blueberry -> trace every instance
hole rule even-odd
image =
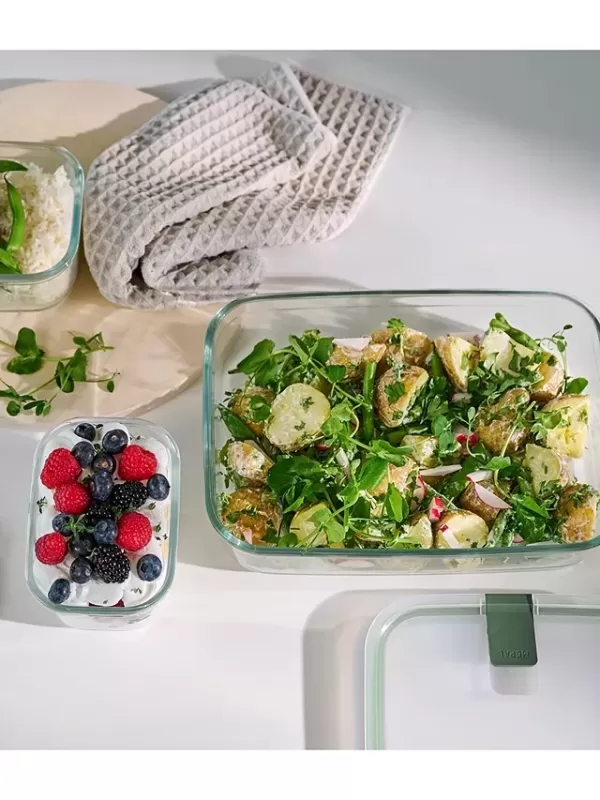
[[[137,564],[137,572],[141,580],[148,581],[154,581],[159,577],[162,571],[162,563],[159,557],[153,554],[147,554],[140,558]]]
[[[91,561],[84,557],[77,557],[72,563],[70,569],[70,574],[71,580],[78,584],[82,584],[86,583],[92,578],[93,568]]]
[[[72,534],[72,527],[74,523],[74,517],[68,514],[60,513],[53,518],[52,523],[53,530],[60,533],[68,536]]]
[[[109,499],[113,486],[113,479],[111,473],[105,470],[99,470],[92,475],[89,485],[89,488],[91,496],[95,501],[103,502]]]
[[[69,581],[63,577],[54,581],[49,590],[48,597],[51,602],[57,604],[61,604],[69,597],[71,589]]]
[[[129,442],[129,437],[126,431],[122,429],[114,429],[109,431],[103,436],[102,443],[102,448],[105,453],[114,454],[119,454],[125,449]]]
[[[116,461],[113,456],[106,453],[100,453],[92,460],[92,469],[94,472],[102,470],[106,471],[110,473],[114,473],[116,468]]]
[[[116,523],[112,520],[101,520],[95,525],[93,533],[95,539],[98,544],[114,544],[118,532]]]
[[[170,491],[170,485],[166,477],[161,474],[156,474],[148,480],[146,487],[150,498],[159,501],[165,500],[168,496]]]
[[[85,469],[90,467],[95,455],[95,451],[93,445],[87,441],[80,441],[71,450],[72,455],[76,458],[81,467]]]
[[[90,535],[86,535],[81,537],[71,539],[69,543],[69,551],[74,557],[85,556],[89,556],[93,551],[96,545],[94,538]]]
[[[74,431],[77,436],[88,441],[93,442],[95,438],[96,434],[96,429],[93,424],[87,423],[81,423],[77,425]]]

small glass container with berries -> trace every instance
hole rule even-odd
[[[70,419],[48,433],[39,444],[36,454],[32,481],[26,575],[29,589],[43,605],[55,611],[64,623],[73,627],[89,629],[128,629],[147,620],[172,585],[175,568],[178,530],[180,457],[177,445],[166,430],[144,419]]]

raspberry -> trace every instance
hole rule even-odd
[[[126,447],[121,456],[118,469],[120,478],[126,481],[132,480],[139,481],[147,480],[157,472],[158,463],[155,455],[151,452],[137,445],[131,445]]]
[[[42,484],[49,489],[55,489],[62,485],[75,482],[83,471],[77,460],[67,448],[58,448],[50,453],[46,460],[40,476]]]
[[[75,515],[79,515],[85,513],[90,505],[90,497],[87,488],[79,483],[73,483],[59,486],[54,493],[54,505],[59,512]]]
[[[152,527],[148,518],[137,512],[129,512],[122,515],[118,522],[118,535],[116,541],[117,545],[127,551],[132,552],[138,551],[145,547],[150,541],[152,537]]]
[[[49,533],[39,538],[35,544],[35,553],[38,560],[42,563],[48,565],[56,565],[61,563],[64,559],[67,553],[67,541],[63,535],[59,533]]]

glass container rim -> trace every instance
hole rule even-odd
[[[206,331],[204,350],[203,420],[205,483],[205,504],[211,524],[218,534],[233,547],[246,554],[259,555],[267,558],[289,556],[300,558],[338,559],[423,558],[435,560],[442,558],[499,558],[509,555],[540,555],[544,553],[581,552],[600,546],[600,534],[587,541],[571,543],[550,543],[546,542],[498,547],[405,550],[401,549],[379,548],[346,549],[324,548],[271,547],[250,544],[237,538],[223,525],[217,510],[216,487],[211,477],[215,471],[211,462],[215,449],[213,420],[214,408],[213,354],[216,336],[221,324],[232,311],[241,306],[270,301],[297,299],[309,300],[328,297],[341,299],[364,298],[395,298],[425,296],[436,297],[497,297],[501,296],[538,298],[543,297],[560,299],[576,305],[586,313],[594,325],[600,342],[600,321],[587,305],[577,298],[560,292],[537,290],[484,289],[450,289],[412,290],[363,290],[324,292],[292,292],[256,295],[234,299],[218,310],[211,320]]]

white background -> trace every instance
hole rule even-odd
[[[62,629],[26,594],[22,571],[30,464],[36,442],[27,432],[0,432],[0,677],[0,747],[312,747],[334,743],[330,717],[340,709],[328,701],[345,658],[358,658],[357,642],[347,635],[346,617],[356,615],[356,602],[343,605],[345,591],[505,588],[548,590],[571,594],[598,593],[600,560],[592,555],[584,564],[561,571],[523,574],[393,578],[265,576],[241,572],[227,547],[211,529],[203,511],[199,385],[150,416],[171,430],[182,450],[184,475],[180,562],[174,588],[156,625],[140,636],[81,633]],[[378,91],[408,103],[414,109],[364,209],[348,231],[330,243],[267,254],[270,286],[294,287],[314,275],[325,288],[542,288],[574,293],[600,314],[598,258],[600,251],[600,113],[595,99],[600,73],[600,55],[591,53],[306,53],[289,54],[294,60],[326,77]],[[257,54],[193,53],[0,52],[0,88],[31,80],[105,80],[140,86],[167,100],[219,74],[248,76],[258,69]],[[81,725],[79,703],[91,695],[95,708]],[[365,608],[378,604],[373,594],[365,594]]]

